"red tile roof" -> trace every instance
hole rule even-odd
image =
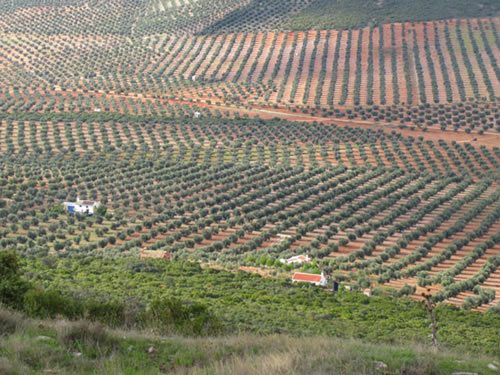
[[[314,282],[318,283],[321,282],[322,278],[322,276],[321,275],[302,273],[295,273],[293,276],[292,280],[295,281],[301,281]]]

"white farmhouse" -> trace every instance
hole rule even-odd
[[[100,205],[100,203],[96,201],[82,200],[81,201],[78,197],[76,202],[64,202],[64,205],[69,212],[86,214],[89,215],[93,215],[96,211],[97,209]]]
[[[327,279],[323,272],[320,275],[314,274],[295,272],[292,278],[292,282],[306,282],[323,287],[327,285]]]

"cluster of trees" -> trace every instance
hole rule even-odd
[[[406,275],[401,270],[426,257],[434,246],[447,238],[452,238],[456,233],[460,233],[461,228],[465,225],[462,221],[458,221],[449,227],[441,228],[441,224],[452,217],[454,213],[459,211],[463,207],[463,203],[470,201],[479,195],[488,184],[484,183],[476,188],[473,192],[462,198],[462,202],[458,200],[454,202],[431,222],[421,228],[416,228],[405,237],[398,242],[399,247],[407,248],[409,242],[428,233],[432,233],[438,228],[442,229],[439,233],[427,236],[425,241],[417,248],[407,255],[388,265],[383,264],[378,268],[379,278],[378,280],[381,284],[387,282],[394,278],[398,278]],[[471,220],[481,212],[485,208],[482,200],[476,204],[476,208],[472,213],[468,213],[466,221]],[[414,276],[417,272],[412,272]]]
[[[297,142],[325,145],[325,142],[336,144],[345,143],[345,156],[351,165],[358,165],[353,153],[352,144],[357,143],[362,164],[371,164],[364,148],[365,143],[370,146],[370,150],[375,162],[380,166],[387,162],[397,167],[402,162],[406,170],[423,172],[471,174],[479,178],[490,174],[498,168],[499,163],[495,156],[498,152],[498,148],[493,148],[494,155],[487,148],[482,147],[478,150],[471,144],[467,143],[463,145],[453,142],[449,144],[441,140],[438,144],[429,141],[425,144],[411,137],[407,139],[398,137],[396,131],[391,137],[391,148],[384,140],[385,134],[368,130],[364,131],[354,128],[325,127],[316,123],[311,124],[289,123],[277,121],[271,126],[266,126],[267,122],[246,120],[234,121],[223,120],[215,125],[213,120],[199,120],[179,123],[180,127],[174,122],[152,119],[148,126],[140,125],[135,118],[127,118],[131,121],[126,123],[126,118],[104,122],[95,116],[96,122],[83,122],[77,117],[65,120],[60,122],[18,121],[5,120],[4,145],[0,144],[0,148],[10,154],[17,153],[23,155],[29,152],[41,153],[87,151],[112,152],[116,150],[168,152],[178,151],[178,158],[187,155],[188,148],[196,151],[190,154],[192,161],[199,157],[211,159],[215,150],[230,150],[234,145],[247,144],[243,152],[237,152],[232,154],[234,160],[261,158],[263,150],[258,149],[260,144],[271,148],[271,159],[275,159],[277,150],[273,151],[277,144],[282,149],[288,149]],[[309,149],[309,162],[316,166],[318,162],[314,154],[320,152],[325,164],[329,164],[330,160],[326,148],[322,151]],[[343,162],[339,149],[334,148],[333,154],[337,162]],[[246,138],[245,142],[233,142],[238,137]],[[383,151],[386,161],[380,157],[379,150]],[[258,150],[256,155],[251,149]],[[229,124],[240,124],[235,126]]]
[[[465,239],[461,238],[456,240],[451,244],[447,246],[437,254],[423,262],[406,270],[402,273],[403,277],[414,276],[421,271],[428,270],[438,265],[448,259],[465,246],[471,241],[488,233],[490,229],[500,217],[500,207],[491,212],[480,222],[479,226],[472,231],[466,232],[465,233],[467,237]],[[492,197],[480,202],[475,206],[465,215],[459,220],[452,225],[443,233],[445,237],[450,237],[456,233],[463,232],[465,225],[482,213],[486,205],[494,203],[493,198],[498,199],[498,195],[497,197]]]
[[[463,62],[466,68],[470,83],[472,87],[473,93],[476,98],[480,96],[478,83],[474,73],[472,64],[469,57],[467,53],[465,42],[462,33],[461,22],[457,21],[455,25],[456,25],[455,30],[456,36],[459,43]]]
[[[475,297],[469,297],[464,302],[464,308],[469,308],[476,307],[484,303],[488,303],[495,299],[496,294],[494,290],[481,288],[479,285],[485,282],[491,274],[495,272],[500,265],[500,256],[495,255],[488,258],[486,262],[477,273],[471,277],[461,281],[449,284],[444,290],[440,290],[432,296],[433,301],[442,301],[454,297],[463,292],[468,291],[473,291],[479,296]]]
[[[426,201],[435,196],[436,197],[423,205],[419,206],[421,202],[420,199],[410,201],[405,207],[397,209],[391,216],[398,215],[393,218],[394,224],[386,229],[379,230],[374,236],[372,242],[368,242],[361,248],[362,252],[358,251],[348,254],[344,257],[338,257],[335,261],[339,268],[346,270],[354,268],[361,268],[359,269],[371,268],[373,273],[379,274],[385,270],[392,271],[392,264],[382,267],[383,263],[399,254],[402,248],[406,248],[409,242],[427,234],[431,229],[436,228],[448,217],[448,218],[454,214],[460,209],[461,205],[476,198],[487,188],[487,184],[480,187],[461,200],[456,200],[453,205],[448,211],[443,212],[444,216],[438,218],[427,224],[416,227],[421,219],[447,202],[452,201],[470,185],[471,181],[461,183],[452,189],[448,190],[444,196],[437,195],[457,179],[449,178],[438,182],[422,194],[421,199]],[[410,232],[403,235],[395,244],[387,245],[385,249],[372,259],[356,261],[356,258],[362,258],[367,255],[371,255],[376,245],[381,245],[391,236],[398,232],[403,232],[415,227],[415,228]],[[402,215],[415,208],[418,208],[411,217],[405,220],[394,221],[398,216]],[[392,223],[385,218],[379,222],[378,228]],[[377,280],[381,283],[391,280],[384,277]]]
[[[473,264],[474,262],[485,254],[487,250],[495,246],[500,240],[500,233],[495,233],[486,240],[474,246],[470,252],[467,255],[457,262],[451,267],[445,270],[441,271],[436,274],[431,278],[421,282],[422,285],[427,285],[430,283],[440,283],[445,287],[449,285],[454,282],[454,277],[460,273],[466,268]]]

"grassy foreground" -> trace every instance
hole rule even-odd
[[[290,275],[267,278],[244,272],[230,272],[208,268],[201,269],[199,263],[155,260],[141,260],[128,258],[106,259],[95,258],[71,259],[48,257],[40,259],[27,259],[24,273],[36,285],[44,289],[61,291],[80,300],[117,301],[126,305],[124,317],[136,315],[134,307],[147,308],[154,300],[174,297],[185,302],[196,302],[204,305],[221,320],[225,333],[248,332],[259,335],[282,334],[297,336],[328,336],[361,339],[366,342],[377,343],[400,344],[415,342],[427,343],[430,331],[428,317],[421,304],[407,298],[399,298],[383,295],[367,297],[360,293],[350,292],[341,292],[334,294],[311,285],[290,283]],[[439,338],[443,345],[461,350],[500,355],[500,347],[497,339],[500,335],[500,321],[497,314],[462,311],[452,306],[443,304],[438,307],[437,314],[440,325]],[[54,314],[42,315],[36,313],[33,317],[54,317]]]
[[[360,341],[321,337],[307,337],[293,338],[285,335],[257,336],[250,335],[192,338],[173,336],[157,336],[154,332],[113,330],[86,321],[70,322],[62,320],[32,320],[6,310],[0,310],[0,374],[164,374],[292,374],[450,374],[456,371],[465,371],[481,374],[496,374],[487,366],[495,363],[495,359],[461,352],[441,351],[435,354],[427,348],[416,345],[396,346],[367,344]]]

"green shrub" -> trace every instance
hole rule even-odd
[[[164,329],[172,330],[185,335],[193,335],[197,336],[204,335],[211,335],[219,333],[221,329],[221,325],[218,319],[209,311],[207,307],[199,303],[187,304],[176,298],[160,298],[152,301],[145,315],[146,322],[154,326],[158,326]]]
[[[24,294],[29,290],[30,284],[21,277],[18,259],[15,253],[10,251],[0,251],[0,303],[10,307],[17,308],[17,309],[22,307]]]
[[[60,315],[69,319],[75,319],[83,317],[83,305],[75,299],[70,297],[60,295],[57,291],[51,290],[43,290],[33,289],[24,294],[24,308],[27,314],[34,317],[47,318],[54,318],[59,315]]]
[[[107,325],[115,327],[123,324],[125,320],[125,308],[124,304],[118,301],[103,302],[93,300],[95,301],[89,301],[86,305],[86,315],[89,320],[93,321],[97,321]]]

